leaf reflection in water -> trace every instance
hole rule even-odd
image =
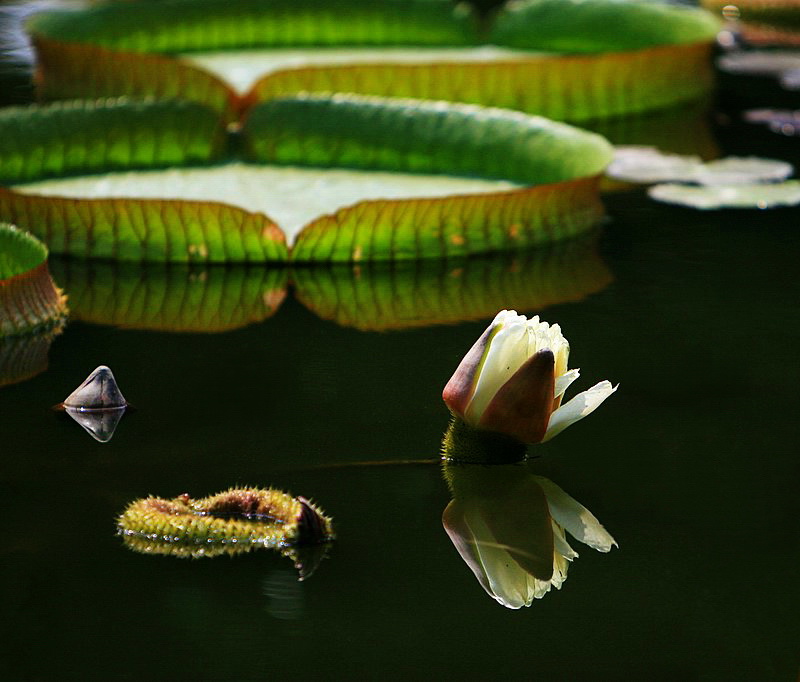
[[[179,265],[133,264],[53,259],[52,268],[69,294],[72,317],[82,321],[127,328],[177,332],[220,332],[235,329],[267,319],[278,310],[286,294],[287,271],[283,268],[235,266],[214,266],[196,267]]]
[[[512,609],[530,606],[534,599],[540,599],[554,587],[559,590],[567,577],[568,566],[578,555],[567,542],[566,533],[600,552],[607,552],[618,543],[589,511],[550,480],[530,473],[526,467],[517,465],[485,466],[445,462],[444,474],[453,497],[442,516],[444,528],[459,553],[486,592],[500,604]]]
[[[458,260],[435,260],[390,264],[297,268],[291,275],[298,300],[322,318],[365,331],[381,331],[454,323],[491,317],[501,308],[512,307],[522,310],[541,310],[552,305],[579,301],[604,289],[613,279],[613,275],[597,253],[595,238],[573,240],[546,248],[523,251],[512,256],[507,254]]]
[[[54,338],[63,332],[63,323],[55,327],[37,334],[0,338],[0,387],[25,381],[46,370],[48,365],[48,355],[51,344]]]

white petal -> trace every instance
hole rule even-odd
[[[467,513],[469,526],[475,541],[475,555],[482,569],[483,581],[474,569],[473,570],[487,593],[507,608],[518,609],[531,603],[528,594],[527,574],[514,560],[508,551],[499,546],[496,539],[480,514]]]
[[[563,395],[567,388],[580,376],[579,369],[572,369],[559,376],[556,377],[555,382],[555,386],[554,397],[557,398]]]
[[[560,556],[570,562],[579,556],[577,552],[568,544],[563,528],[554,520],[551,520],[553,529],[554,549],[555,554]]]
[[[546,495],[550,513],[555,523],[564,528],[574,537],[578,540],[601,552],[609,552],[612,546],[618,546],[614,539],[591,512],[550,480],[536,475],[536,480]]]
[[[541,599],[551,590],[551,581],[547,580],[545,581],[537,579],[533,576],[529,576],[529,596],[536,599]]]
[[[602,381],[586,391],[580,393],[554,411],[551,416],[543,442],[547,441],[574,423],[591,413],[608,397],[618,389],[612,386],[609,381]]]
[[[497,392],[527,359],[527,332],[523,316],[519,316],[503,326],[492,338],[480,371],[472,399],[466,409],[465,416],[468,423],[477,424],[489,403]]]

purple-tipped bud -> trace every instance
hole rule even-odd
[[[127,402],[118,387],[112,372],[108,367],[101,365],[92,372],[75,391],[70,394],[63,404],[67,408],[73,408],[81,411],[88,410],[103,410],[127,407]]]

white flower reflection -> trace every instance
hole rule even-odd
[[[601,552],[609,552],[617,543],[592,513],[548,479],[528,473],[524,466],[485,466],[446,464],[444,473],[455,496],[443,513],[443,525],[449,537],[486,592],[500,604],[513,609],[530,606],[534,599],[541,599],[553,586],[558,590],[566,579],[569,564],[579,556],[567,541],[567,533],[577,540]]]

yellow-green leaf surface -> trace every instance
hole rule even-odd
[[[243,131],[247,155],[260,163],[303,164],[316,169],[252,166],[230,163],[210,167],[49,180],[0,190],[0,216],[36,231],[55,253],[126,260],[234,262],[279,261],[288,258],[284,235],[268,216],[277,216],[291,238],[302,225],[308,225],[298,243],[296,257],[301,260],[387,260],[458,255],[517,248],[566,238],[590,228],[602,214],[597,193],[597,177],[612,156],[612,148],[602,137],[572,127],[517,112],[446,103],[347,96],[302,96],[271,101],[256,108]],[[334,170],[335,166],[381,172],[355,177],[352,170]]]
[[[301,92],[339,92],[439,99],[513,108],[562,120],[582,121],[659,108],[696,98],[711,88],[709,53],[717,23],[712,15],[701,10],[624,0],[557,0],[558,12],[547,1],[521,10],[516,3],[501,11],[490,40],[526,51],[526,56],[486,46],[447,58],[440,49],[476,44],[471,18],[447,0],[388,0],[366,3],[356,0],[278,0],[270,3],[253,0],[141,0],[96,4],[85,10],[50,12],[34,17],[29,26],[37,50],[39,87],[45,98],[93,97],[125,94],[182,97],[208,104],[232,120],[256,100]],[[319,48],[412,45],[420,49],[413,63],[393,63],[398,56],[367,51],[358,65],[326,65],[319,63]],[[288,56],[278,48],[307,47],[310,54],[261,79],[250,96],[237,96],[226,82],[190,62],[213,69],[223,61],[240,73],[230,79],[238,88],[251,81],[262,60],[267,71]],[[260,47],[277,48],[275,59],[261,52],[209,55],[208,50],[239,50]],[[541,49],[605,54],[548,58],[533,54]],[[344,57],[330,54],[331,61],[339,64]],[[553,46],[568,39],[563,48]],[[185,51],[203,52],[195,57]]]
[[[161,0],[132,0],[125,2],[96,3],[82,9],[51,11],[34,16],[27,26],[32,33],[63,41],[93,44],[117,49],[144,52],[168,52],[265,46],[358,44],[373,45],[399,44],[422,45],[456,45],[474,42],[473,21],[464,7],[457,8],[448,0],[319,0]]]
[[[711,43],[697,43],[688,45],[662,46],[626,52],[552,57],[536,55],[530,57],[412,64],[408,63],[364,63],[352,65],[298,67],[276,71],[256,82],[245,101],[264,101],[301,92],[347,92],[371,95],[448,100],[513,109],[565,121],[580,122],[654,110],[697,99],[708,93],[712,86]]]
[[[63,102],[42,107],[35,106],[0,109],[0,183],[17,183],[46,177],[119,168],[161,167],[178,164],[206,163],[219,158],[223,152],[224,124],[218,115],[201,104],[178,100],[136,101],[124,99]]]
[[[124,95],[139,98],[150,97],[160,99],[180,98],[204,104],[225,116],[226,120],[232,120],[238,115],[239,99],[227,84],[211,74],[172,57],[155,54],[143,54],[117,50],[95,45],[63,42],[34,34],[33,39],[37,57],[37,92],[42,100],[57,100],[79,98],[91,99]]]
[[[465,175],[508,180],[536,187],[501,193],[418,199],[362,202],[310,223],[299,235],[292,253],[294,260],[358,261],[363,260],[397,260],[436,256],[450,256],[518,248],[569,237],[590,228],[601,215],[595,177],[611,159],[612,149],[602,137],[566,125],[510,111],[444,103],[337,95],[332,97],[309,96],[272,100],[254,109],[245,127],[251,157],[259,161]]]
[[[24,225],[47,243],[51,252],[89,258],[102,258],[125,261],[205,262],[212,263],[285,261],[287,257],[285,236],[271,220],[262,214],[253,214],[234,206],[218,202],[157,199],[75,199],[56,196],[27,194],[0,188],[0,217]]]
[[[674,45],[713,41],[720,26],[719,20],[705,10],[650,0],[522,0],[509,3],[498,13],[489,36],[490,41],[498,45],[524,49],[539,49],[568,52],[592,53],[640,49],[662,45]]]
[[[54,196],[77,199],[118,199],[135,197],[152,200],[165,197],[187,201],[212,201],[230,204],[252,215],[266,214],[275,220],[290,243],[304,225],[320,217],[367,199],[386,198],[402,199],[486,192],[499,192],[518,189],[519,185],[509,181],[441,175],[383,172],[330,168],[262,165],[233,162],[227,164],[197,168],[177,168],[149,171],[135,171],[47,180],[13,187],[18,194],[43,197]]]
[[[54,275],[70,294],[70,319],[125,328],[175,332],[220,332],[232,330],[265,320],[276,312],[285,297],[288,272],[284,267],[244,266],[226,266],[198,267],[175,265],[115,263],[61,259],[51,262]]]
[[[423,173],[433,173],[502,179],[527,185],[559,182],[602,172],[614,151],[604,138],[568,125],[514,111],[438,102],[347,95],[319,96],[308,95],[273,100],[261,104],[251,112],[244,129],[250,158],[260,162],[358,168]]]
[[[501,62],[530,59],[535,56],[547,57],[551,55],[485,45],[461,47],[431,47],[427,46],[407,47],[390,46],[384,47],[319,47],[234,50],[186,53],[178,55],[181,60],[210,72],[220,80],[228,84],[240,95],[244,95],[261,79],[273,74],[289,70],[346,67],[362,67],[373,68],[377,65],[422,65],[468,63]]]
[[[520,310],[542,310],[552,305],[578,301],[606,287],[614,277],[597,254],[593,241],[574,240],[564,244],[491,259],[475,258],[452,261],[424,261],[413,263],[346,265],[294,269],[291,275],[296,297],[322,318],[362,330],[382,331],[451,323],[490,317],[505,306]]]
[[[121,168],[148,168],[218,161],[225,152],[225,125],[219,115],[202,105],[185,101],[163,100],[150,101],[102,100],[3,110],[0,114],[0,178],[7,183],[18,183],[44,177]],[[267,216],[248,213],[233,206],[206,201],[169,201],[169,192],[155,200],[140,199],[80,201],[58,196],[36,196],[0,188],[0,220],[13,222],[44,240],[53,253],[123,260],[196,261],[212,262],[286,260],[287,254],[284,235]],[[98,196],[97,176],[88,176]]]
[[[33,236],[7,223],[0,223],[0,337],[35,332],[61,325],[66,314],[66,299],[51,278],[47,265],[47,248]]]
[[[299,262],[346,262],[404,260],[463,256],[490,252],[519,249],[567,239],[591,229],[603,217],[603,207],[599,200],[599,177],[586,177],[498,194],[474,194],[432,199],[365,201],[320,218],[306,226],[298,236],[291,254],[293,260]]]

